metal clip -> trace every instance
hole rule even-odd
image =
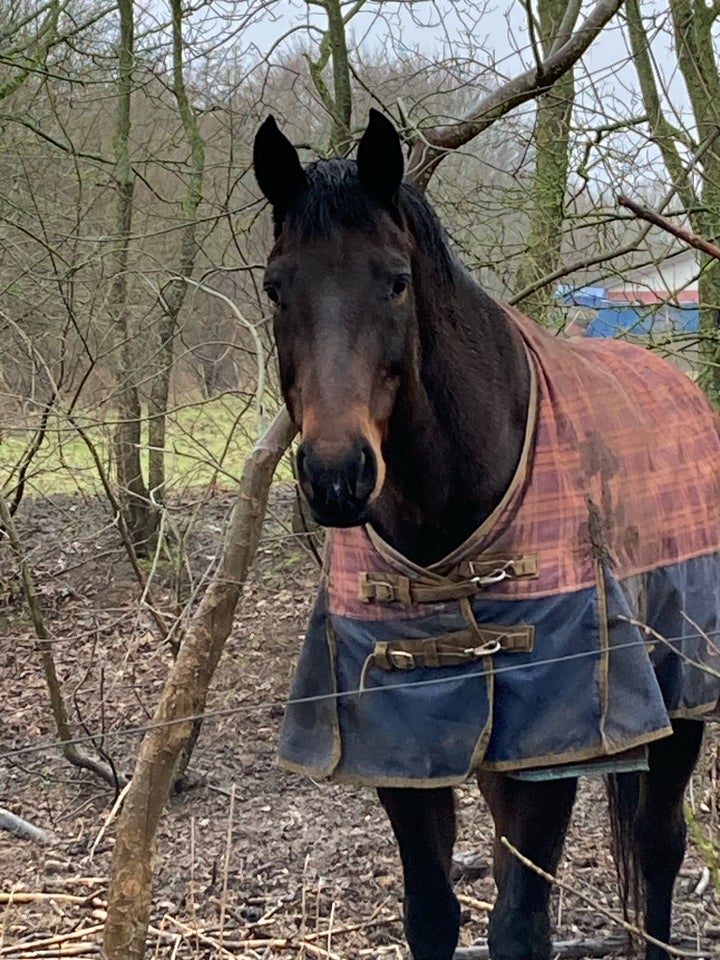
[[[372,578],[366,571],[359,574],[360,598],[364,603],[369,603],[373,600],[383,603],[393,602],[396,598],[396,591],[394,586],[390,581]]]
[[[498,640],[494,640],[480,646],[472,648],[466,648],[463,652],[465,655],[473,657],[479,657],[491,655],[497,653],[502,649],[502,643]]]
[[[512,561],[508,561],[504,566],[485,576],[478,575],[471,578],[471,582],[472,582],[479,586],[493,584],[501,582],[509,577],[508,568],[511,565]]]

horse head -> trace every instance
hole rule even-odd
[[[274,210],[275,242],[267,263],[263,288],[274,306],[274,328],[284,400],[302,435],[297,455],[298,480],[317,521],[327,526],[350,526],[365,522],[370,506],[382,490],[386,474],[383,445],[403,377],[413,357],[414,304],[411,262],[412,241],[396,201],[404,172],[400,137],[389,119],[372,109],[369,123],[359,143],[356,160],[318,160],[304,169],[293,146],[269,116],[258,130],[254,146],[254,169],[258,184]]]

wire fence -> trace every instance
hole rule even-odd
[[[317,702],[380,694],[405,689],[434,686],[457,682],[457,674],[417,680],[410,680],[391,686],[365,686],[308,697],[280,700],[272,700],[204,711],[200,713],[115,730],[91,732],[68,740],[54,740],[0,752],[0,762],[39,753],[56,750],[68,745],[92,744],[143,735],[153,730],[184,723],[210,720],[268,710],[275,710]],[[655,642],[663,643],[687,663],[718,679],[720,672],[710,664],[695,660],[675,645],[693,639],[704,639],[712,646],[715,654],[720,658],[720,650],[711,638],[720,636],[720,628],[709,632],[699,631],[668,639],[646,624],[626,616],[625,621],[645,631],[652,639],[643,639],[535,661],[469,671],[463,674],[464,679],[481,678],[501,675],[520,670],[526,671],[589,657],[597,657],[630,648],[645,647]]]

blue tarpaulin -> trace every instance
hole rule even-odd
[[[576,289],[563,284],[556,291],[556,298],[562,305],[570,307],[575,306],[594,311],[586,327],[585,335],[592,337],[612,337],[627,333],[638,335],[666,333],[690,333],[698,330],[699,312],[697,304],[675,305],[667,303],[639,304],[626,300],[621,301],[608,298],[604,287],[588,286]]]

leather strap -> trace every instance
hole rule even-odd
[[[480,624],[474,629],[467,629],[430,638],[377,641],[362,670],[360,689],[364,689],[367,672],[374,667],[386,671],[397,670],[411,670],[417,667],[437,667],[463,665],[501,651],[528,652],[532,650],[534,639],[534,626],[525,624],[509,627],[493,624]]]
[[[413,579],[404,575],[387,572],[364,571],[359,574],[359,597],[364,602],[392,603],[397,602],[407,606],[416,604],[442,602],[478,596],[486,586],[506,579],[533,578],[538,576],[537,556],[531,554],[513,557],[505,555],[488,556],[474,560],[461,562],[450,576],[440,579]]]

